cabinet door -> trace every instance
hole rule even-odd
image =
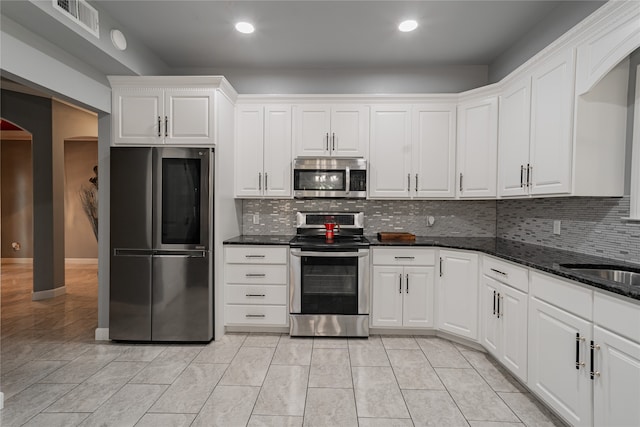
[[[262,195],[263,169],[264,106],[260,105],[249,105],[245,106],[238,106],[236,112],[235,163],[235,191],[236,197],[247,197],[258,196]]]
[[[353,105],[340,105],[331,108],[331,155],[342,157],[365,157],[369,141],[369,110],[367,106]]]
[[[373,266],[373,273],[372,302],[372,326],[398,327],[402,326],[403,276],[403,267],[379,266]]]
[[[514,374],[523,381],[527,382],[527,353],[528,295],[509,286],[503,285],[499,293],[499,319],[501,323],[501,344],[500,359],[505,366]]]
[[[534,298],[529,298],[528,367],[528,387],[573,426],[590,426],[592,422],[591,409],[592,387],[587,368],[589,361],[588,345],[591,339],[592,323]],[[580,340],[575,339],[578,334]]]
[[[458,196],[462,198],[483,198],[496,196],[497,164],[497,130],[498,124],[497,97],[490,97],[482,100],[461,104],[458,108],[458,154],[457,158],[458,174]]]
[[[411,155],[412,159],[413,181],[411,187],[411,194],[416,197],[423,198],[443,198],[455,196],[455,147],[456,109],[455,105],[422,105],[413,107],[412,124],[412,146]]]
[[[434,298],[434,267],[404,267],[404,292],[403,307],[402,311],[403,315],[403,326],[412,327],[430,328],[434,327],[434,307],[435,303]]]
[[[571,49],[555,55],[544,62],[532,74],[531,127],[530,158],[532,167],[531,172],[531,194],[554,194],[571,192],[572,160],[572,139],[574,79],[574,51]]]
[[[292,137],[291,122],[291,107],[286,105],[272,105],[265,107],[264,144],[264,195],[274,197],[287,197],[291,196],[291,183],[292,179],[291,162]]]
[[[410,185],[411,129],[411,107],[399,105],[383,106],[372,106],[371,113],[371,139],[369,157],[369,197],[374,198],[408,198],[410,193],[409,189]]]
[[[442,259],[439,281],[438,294],[439,305],[438,314],[438,323],[440,329],[474,340],[478,340],[478,254],[441,250],[439,255]]]
[[[640,406],[638,401],[640,394],[640,344],[617,335],[595,325],[594,330],[594,343],[600,346],[598,350],[594,350],[594,370],[600,372],[600,376],[595,376],[593,381],[594,426],[640,426]]]
[[[198,90],[165,90],[165,143],[174,144],[214,144],[214,110],[215,90],[209,89],[202,89]]]
[[[531,79],[527,78],[516,82],[505,88],[500,98],[499,142],[498,151],[498,196],[522,196],[528,194],[527,177],[527,168],[529,164],[529,149],[531,86]]]
[[[498,301],[501,285],[493,279],[483,275],[480,298],[480,314],[482,318],[482,337],[481,344],[486,348],[488,352],[495,356],[496,358],[500,358],[501,342],[500,344],[501,332],[500,328],[501,324],[497,316]]]
[[[163,91],[159,89],[119,89],[113,91],[113,144],[139,144],[146,145],[163,143],[164,135],[164,114]]]
[[[294,135],[295,157],[302,156],[330,156],[330,120],[331,118],[330,107],[326,105],[299,105],[294,107]]]

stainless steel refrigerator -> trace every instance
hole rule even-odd
[[[112,340],[176,342],[209,341],[213,338],[213,265],[212,261],[213,165],[213,150],[208,148],[139,147],[113,147],[111,151],[110,186],[110,290],[109,335]]]

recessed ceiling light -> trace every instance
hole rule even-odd
[[[235,26],[236,30],[244,34],[250,34],[254,32],[255,30],[254,26],[250,23],[246,22],[237,22]]]
[[[414,30],[418,27],[418,23],[414,20],[405,20],[399,24],[398,29],[402,32],[409,32]]]

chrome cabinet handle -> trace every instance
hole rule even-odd
[[[165,137],[168,137],[168,118],[169,117],[165,116]]]
[[[594,350],[600,350],[600,345],[596,344],[592,339],[590,342],[590,378],[592,381],[596,377],[600,377],[600,371],[596,371],[595,368],[594,354]]]
[[[493,268],[490,268],[490,270],[494,272],[504,276],[507,277],[508,275],[508,274]]]
[[[158,135],[156,136],[161,137],[161,118],[162,117],[158,116]]]
[[[496,315],[496,296],[497,294],[495,290],[493,292],[493,315]]]
[[[332,133],[332,149],[334,152],[336,148],[335,147],[335,133]]]
[[[418,175],[416,172],[415,179],[415,191],[418,192]]]
[[[260,258],[265,258],[265,255],[245,255],[245,258],[251,259]]]
[[[527,169],[526,178],[526,187],[531,187],[531,172],[532,166],[529,164],[527,164],[526,171]]]
[[[532,164],[529,168],[530,173],[528,174],[529,186],[530,187],[534,186],[533,185],[533,181],[532,183],[533,177],[533,166]]]
[[[258,175],[259,191],[263,190],[262,189],[262,173],[259,172]]]
[[[409,276],[410,275],[406,274],[406,292],[408,295],[409,291]]]
[[[576,370],[579,370],[581,366],[585,366],[585,362],[580,362],[580,343],[585,340],[585,338],[580,336],[580,332],[576,332],[576,357],[575,364]]]
[[[439,267],[440,271],[439,274],[441,278],[443,275],[443,259],[441,256],[439,259]]]
[[[399,292],[401,295],[402,291],[402,274],[399,274]]]
[[[248,318],[265,318],[265,315],[263,314],[246,314],[245,317]]]
[[[248,278],[261,278],[266,277],[266,274],[264,273],[247,273],[244,275]]]
[[[460,174],[459,187],[459,191],[462,192],[463,190],[463,175],[461,172]]]
[[[407,191],[410,192],[410,174],[407,174]]]
[[[265,294],[247,294],[244,296],[249,297],[264,297],[267,295]]]
[[[406,259],[410,260],[414,260],[416,258],[413,256],[395,256],[394,258],[397,260]]]
[[[520,170],[520,186],[522,189],[525,185],[524,184],[524,165],[521,165]]]
[[[502,297],[501,296],[499,292],[497,295],[497,318],[499,319],[501,314],[500,309],[500,302]]]
[[[265,191],[268,191],[268,174],[266,171],[264,174],[264,185]]]
[[[326,136],[326,151],[329,151],[329,134],[327,131]]]

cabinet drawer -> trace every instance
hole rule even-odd
[[[528,269],[488,256],[483,256],[483,274],[524,292],[528,292]]]
[[[253,265],[231,264],[225,264],[225,284],[277,284],[286,285],[287,281],[287,265]]]
[[[287,301],[287,287],[284,285],[227,285],[225,289],[225,300],[227,304],[234,304],[257,305],[263,304],[280,305],[286,305]]]
[[[287,264],[288,250],[289,250],[288,246],[284,247],[252,246],[225,247],[225,262],[232,264]]]
[[[413,247],[411,248],[373,248],[373,264],[376,265],[435,265],[435,250],[431,249],[417,249]]]
[[[588,320],[592,320],[593,300],[593,291],[590,290],[569,281],[557,279],[547,275],[531,271],[530,295],[583,318]]]
[[[604,294],[597,291],[594,294],[594,312],[593,319],[594,323],[610,331],[623,336],[640,343],[640,304],[633,301],[627,301],[617,297]]]
[[[225,305],[225,325],[242,324],[280,326],[286,326],[288,322],[288,315],[286,306],[242,305]]]

